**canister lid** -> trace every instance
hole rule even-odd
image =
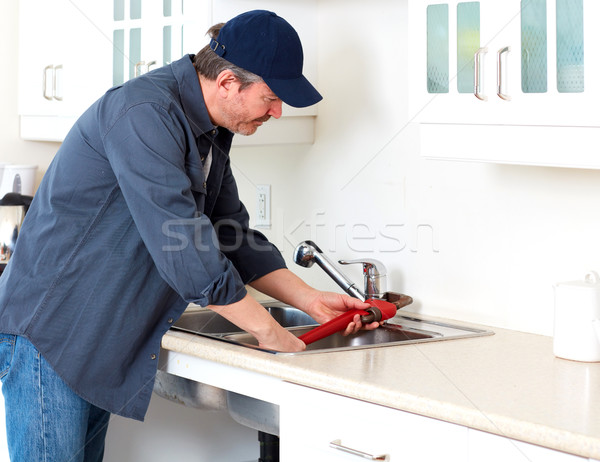
[[[590,270],[584,276],[583,280],[572,281],[557,283],[556,282],[555,287],[562,286],[567,286],[577,288],[600,290],[600,277],[596,271]]]

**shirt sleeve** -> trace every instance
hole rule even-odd
[[[104,137],[104,145],[107,157],[116,176],[118,183],[139,233],[161,276],[184,300],[206,306],[210,304],[225,305],[240,301],[246,294],[243,281],[232,263],[219,248],[219,241],[209,218],[198,211],[192,190],[192,183],[186,172],[189,137],[185,132],[186,121],[176,119],[185,116],[154,103],[141,103],[129,108],[108,128]]]
[[[248,283],[275,270],[286,267],[285,261],[277,247],[269,241],[262,233],[249,227],[249,216],[245,207],[239,198],[237,187],[228,159],[219,194],[212,213],[211,218],[219,240],[222,251],[234,265],[241,276],[244,283]]]

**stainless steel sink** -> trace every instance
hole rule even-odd
[[[438,341],[480,336],[493,334],[493,332],[441,322],[426,320],[406,314],[397,314],[382,326],[372,331],[362,331],[352,336],[333,335],[308,345],[306,351],[297,353],[283,353],[262,349],[272,354],[287,355],[310,354]],[[155,393],[165,398],[189,407],[214,410],[227,410],[232,418],[242,424],[260,431],[279,435],[279,406],[274,404],[204,384],[195,382],[185,378],[158,371],[154,389]],[[253,337],[214,312],[204,308],[194,307],[187,310],[171,328],[250,348],[260,349]],[[284,327],[288,329],[297,336],[319,325],[310,316],[295,308],[279,303],[264,304],[269,313]]]
[[[494,332],[428,320],[402,314],[398,314],[379,328],[371,331],[361,331],[354,335],[346,336],[335,334],[308,345],[305,351],[296,353],[278,352],[259,348],[256,339],[222,317],[207,309],[201,309],[185,313],[171,328],[223,341],[276,354],[290,355],[309,354],[365,348],[369,348],[455,339],[487,335],[491,335]],[[283,326],[298,336],[318,326],[317,322],[299,309],[279,303],[264,304],[270,314]]]

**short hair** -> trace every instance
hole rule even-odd
[[[264,80],[259,76],[246,70],[236,66],[218,55],[210,48],[210,45],[206,45],[193,57],[193,64],[197,72],[202,76],[209,80],[214,81],[223,70],[230,70],[240,82],[240,91],[254,83],[262,82]],[[207,31],[207,35],[211,38],[216,40],[221,29],[226,23],[220,23],[214,25]]]

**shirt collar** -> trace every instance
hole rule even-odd
[[[197,73],[192,63],[193,55],[189,54],[172,63],[172,69],[179,86],[180,97],[184,111],[194,134],[196,138],[204,134],[208,134],[214,136],[215,127],[210,120],[201,89]]]

